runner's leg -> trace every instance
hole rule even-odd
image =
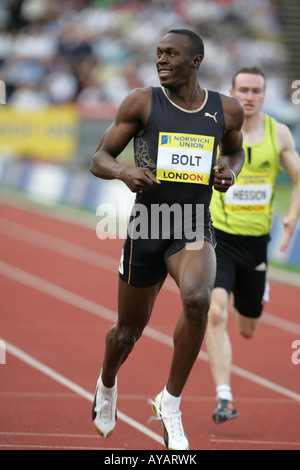
[[[167,266],[169,272],[175,280],[180,290],[183,309],[175,329],[173,338],[174,342],[174,349],[172,362],[169,377],[167,383],[167,389],[170,394],[174,396],[180,396],[191,370],[200,350],[206,329],[211,293],[215,278],[215,253],[213,248],[208,242],[204,242],[201,249],[192,250],[190,245],[170,256],[167,261]]]
[[[110,387],[114,385],[117,372],[132,350],[136,341],[139,339],[150,318],[153,306],[156,298],[164,281],[149,287],[132,287],[119,278],[118,309],[118,322],[107,332],[105,351],[102,372],[102,379],[105,386]]]
[[[206,334],[206,344],[209,361],[214,382],[217,387],[224,384],[230,385],[230,375],[232,359],[232,351],[230,339],[227,331],[228,307],[229,296],[226,290],[222,288],[215,288],[212,293],[212,297]]]

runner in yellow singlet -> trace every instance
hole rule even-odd
[[[260,111],[265,97],[266,80],[263,72],[256,67],[240,69],[233,78],[231,95],[242,102],[245,113],[245,120],[242,128],[244,139],[245,160],[243,168],[232,187],[225,194],[214,191],[211,206],[212,219],[215,229],[217,245],[216,251],[217,263],[217,271],[215,285],[213,290],[206,339],[206,343],[213,379],[216,386],[217,406],[213,414],[214,421],[218,424],[238,416],[233,400],[230,384],[232,353],[230,340],[226,327],[227,323],[230,293],[233,293],[234,300],[233,313],[239,331],[245,338],[251,338],[257,329],[267,295],[266,283],[267,263],[267,249],[273,216],[275,181],[282,169],[286,170],[294,186],[288,213],[284,220],[284,238],[281,249],[285,250],[295,227],[300,211],[300,160],[295,148],[292,136],[287,126],[276,121]]]

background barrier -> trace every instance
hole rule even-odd
[[[100,204],[109,204],[114,205],[119,216],[119,223],[123,225],[127,224],[127,213],[118,211],[119,201],[127,200],[128,208],[133,204],[135,195],[120,181],[109,181],[97,179],[86,169],[73,169],[47,162],[30,162],[19,160],[2,160],[0,162],[0,187],[8,188],[19,191],[28,198],[43,204],[64,204],[78,207],[96,214],[97,208]],[[276,213],[272,230],[269,251],[270,260],[280,264],[294,266],[300,268],[300,224],[298,224],[288,249],[284,254],[279,251],[283,233],[282,216]]]

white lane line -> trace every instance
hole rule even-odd
[[[39,217],[45,217],[65,223],[93,230],[96,232],[96,226],[98,222],[96,214],[86,214],[86,212],[71,206],[66,208],[64,205],[56,204],[55,205],[54,209],[48,208],[49,210],[45,209],[42,205],[38,206],[36,202],[34,202],[35,206],[31,205],[30,199],[26,200],[21,200],[15,201],[1,193],[0,198],[0,204],[20,210],[26,211]],[[270,278],[275,280],[280,283],[293,286],[300,287],[300,278],[299,274],[273,267],[269,267],[269,274]]]
[[[235,365],[231,366],[232,373],[244,378],[257,384],[263,387],[293,399],[300,402],[300,394],[286,388],[260,376]],[[145,334],[153,339],[165,344],[166,345],[173,347],[173,342],[172,338],[152,328],[146,327]],[[204,351],[200,351],[198,358],[208,362],[208,354]]]
[[[75,307],[86,311],[116,324],[117,317],[117,313],[94,302],[84,298],[65,289],[20,269],[12,266],[4,262],[0,261],[0,274],[16,282],[20,283],[65,302]],[[288,389],[235,365],[232,365],[232,372],[237,375],[278,393],[300,402],[300,394]],[[145,335],[152,339],[173,348],[173,338],[149,326],[143,331]],[[198,358],[208,361],[208,356],[206,352],[200,351]]]
[[[94,434],[94,435],[75,434],[65,433],[54,433],[22,432],[18,432],[0,431],[0,441],[2,436],[6,437],[10,436],[14,438],[19,438],[23,437],[32,439],[31,441],[35,438],[45,438],[46,436],[48,443],[50,438],[57,438],[61,441],[63,439],[91,439],[97,441],[99,444],[99,435]],[[28,448],[37,449],[41,448],[46,449],[62,449],[95,450],[107,450],[105,451],[113,450],[126,450],[125,446],[122,448],[112,447],[103,447],[97,446],[93,447],[79,446],[66,446],[62,445],[58,446],[48,446],[36,444],[26,444],[22,443],[16,444],[0,443],[0,448]]]
[[[0,392],[0,397],[21,398],[36,399],[36,398],[48,400],[49,398],[53,399],[57,398],[61,401],[63,399],[81,399],[74,393],[68,393],[66,392],[62,393],[40,392],[16,392],[11,390],[4,392]],[[270,406],[279,405],[283,405],[298,406],[298,403],[289,398],[272,398],[269,396],[264,398],[252,397],[238,397],[238,403],[258,403]],[[118,401],[141,401],[145,403],[148,399],[150,395],[134,394],[126,394],[118,393]],[[213,396],[193,396],[185,394],[183,398],[184,402],[193,402],[200,403],[211,402]],[[0,436],[3,434],[0,430]]]
[[[52,433],[24,432],[19,432],[1,431],[0,433],[0,437],[3,436],[11,436],[18,437],[16,436],[35,437],[56,437],[61,438],[90,439],[94,439],[98,441],[99,441],[99,437],[96,433],[92,435],[64,433]]]
[[[7,444],[0,444],[0,448],[5,449],[15,449],[42,450],[95,450],[126,450],[121,448],[120,449],[116,448],[112,449],[108,448],[94,447],[89,447],[61,446],[57,446],[35,445],[29,445],[19,444],[21,445],[13,444],[15,445]]]
[[[87,399],[88,401],[93,402],[94,396],[84,388],[69,379],[48,366],[44,364],[25,352],[4,339],[7,352],[11,354],[28,365],[54,380],[83,398]],[[118,408],[118,419],[120,419],[148,437],[163,445],[164,445],[162,437],[152,431],[143,425],[122,412]]]
[[[300,335],[300,325],[296,323],[290,321],[273,315],[268,313],[269,312],[263,312],[261,319],[262,322],[270,326],[272,326],[291,333],[295,335]]]
[[[237,444],[243,443],[247,444],[260,445],[271,445],[280,446],[278,445],[287,446],[300,446],[300,442],[293,442],[273,441],[267,441],[253,440],[225,439],[217,439],[211,438],[210,440],[211,442],[230,443]]]
[[[0,232],[16,239],[48,250],[97,267],[116,273],[120,261],[112,257],[84,247],[69,241],[64,240],[58,237],[44,233],[34,229],[26,227],[21,224],[0,217]],[[261,322],[294,334],[300,335],[300,325],[296,323],[278,317],[268,313],[264,312],[261,318]],[[163,288],[173,293],[178,294],[178,289],[174,282],[171,278],[167,278],[164,284]]]
[[[23,225],[0,217],[0,232],[13,238],[42,248],[77,260],[83,262],[114,272],[116,272],[119,264],[119,260],[101,253],[52,235],[30,228],[26,227]]]

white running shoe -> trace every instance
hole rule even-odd
[[[102,437],[107,438],[113,434],[117,419],[117,408],[116,410],[117,392],[114,397],[114,398],[110,400],[101,393],[99,379],[97,385],[94,397],[92,412],[92,417],[95,427],[98,432]]]
[[[164,434],[164,441],[166,446],[168,450],[189,450],[189,444],[185,433],[183,427],[181,417],[181,413],[179,409],[175,411],[167,413],[167,412],[161,410],[161,406],[162,396],[163,392],[161,392],[155,397],[154,401],[150,400],[150,402],[153,411],[157,418],[151,418],[161,420],[162,425]]]

